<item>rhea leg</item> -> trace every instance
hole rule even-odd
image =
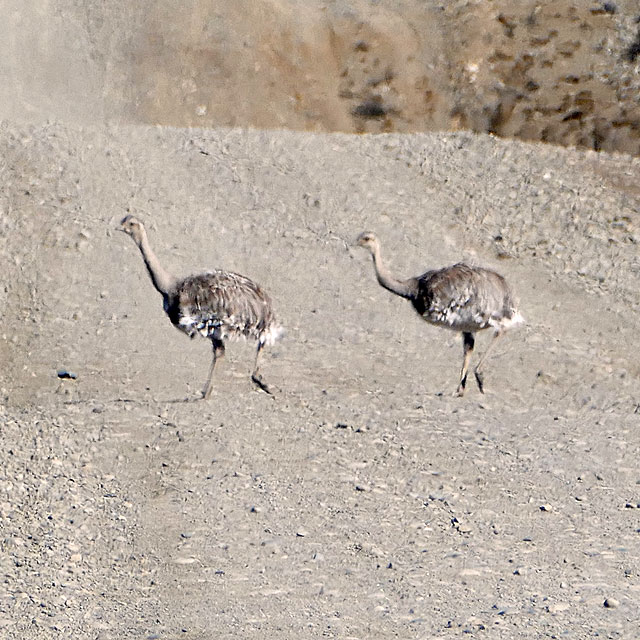
[[[460,381],[456,391],[457,396],[462,397],[464,394],[467,378],[467,373],[471,356],[473,351],[475,342],[474,335],[469,332],[463,332],[463,362],[460,377]]]
[[[203,392],[203,399],[207,400],[210,396],[212,391],[212,382],[215,366],[218,358],[223,358],[225,353],[225,349],[223,341],[218,339],[212,339],[212,359],[207,380]]]
[[[263,380],[259,370],[259,365],[262,348],[264,347],[264,343],[259,341],[258,343],[254,368],[251,378],[254,383],[261,389],[272,396],[274,394],[272,392],[267,385]]]
[[[481,370],[481,368],[485,360],[502,334],[503,332],[500,330],[496,330],[490,343],[486,350],[480,359],[474,370],[474,373],[480,392],[484,394],[483,385],[483,376]]]

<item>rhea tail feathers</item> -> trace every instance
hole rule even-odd
[[[264,344],[271,346],[277,341],[283,338],[286,334],[286,329],[279,325],[273,325],[265,335]]]
[[[515,311],[513,315],[509,318],[503,318],[499,323],[502,329],[509,329],[517,327],[526,324],[526,321],[519,311]]]

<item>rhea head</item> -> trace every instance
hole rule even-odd
[[[128,215],[122,219],[119,229],[133,238],[135,242],[139,244],[142,239],[144,231],[143,224],[138,219],[131,215]]]
[[[372,252],[374,251],[378,243],[378,240],[374,233],[370,232],[363,232],[357,237],[356,244],[365,248]]]

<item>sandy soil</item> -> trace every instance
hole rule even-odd
[[[8,638],[310,638],[561,637],[631,638],[638,632],[640,524],[637,332],[639,296],[637,160],[465,134],[360,137],[284,132],[123,127],[5,126],[2,131],[2,373],[2,476],[0,500],[3,589],[0,634]],[[127,209],[147,221],[152,242],[167,268],[180,275],[213,265],[234,269],[257,279],[271,292],[288,335],[265,357],[264,376],[281,390],[275,399],[251,387],[252,345],[231,345],[210,403],[180,401],[199,393],[210,358],[207,341],[190,341],[170,326],[132,240],[112,230]],[[407,275],[464,258],[499,269],[514,285],[529,325],[505,338],[488,364],[485,396],[472,387],[463,400],[452,397],[462,351],[459,336],[425,325],[405,303],[377,286],[368,255],[351,242],[365,227],[377,231],[394,271]],[[78,374],[76,380],[58,380],[60,367]]]

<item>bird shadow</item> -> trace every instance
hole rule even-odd
[[[164,400],[158,399],[154,400],[159,403],[174,404],[181,404],[194,403],[200,401],[204,401],[205,399],[202,394],[194,396],[189,396],[182,398],[175,398]]]
[[[211,398],[205,398],[203,394],[199,393],[200,394],[179,398],[175,398],[163,400],[158,398],[154,398],[154,401],[159,403],[174,404],[186,404],[202,402],[207,403]],[[261,394],[263,392],[269,397],[273,399],[282,394],[282,390],[272,385],[268,385],[261,380],[252,378],[254,385],[253,390]],[[213,396],[215,399],[215,391]]]

